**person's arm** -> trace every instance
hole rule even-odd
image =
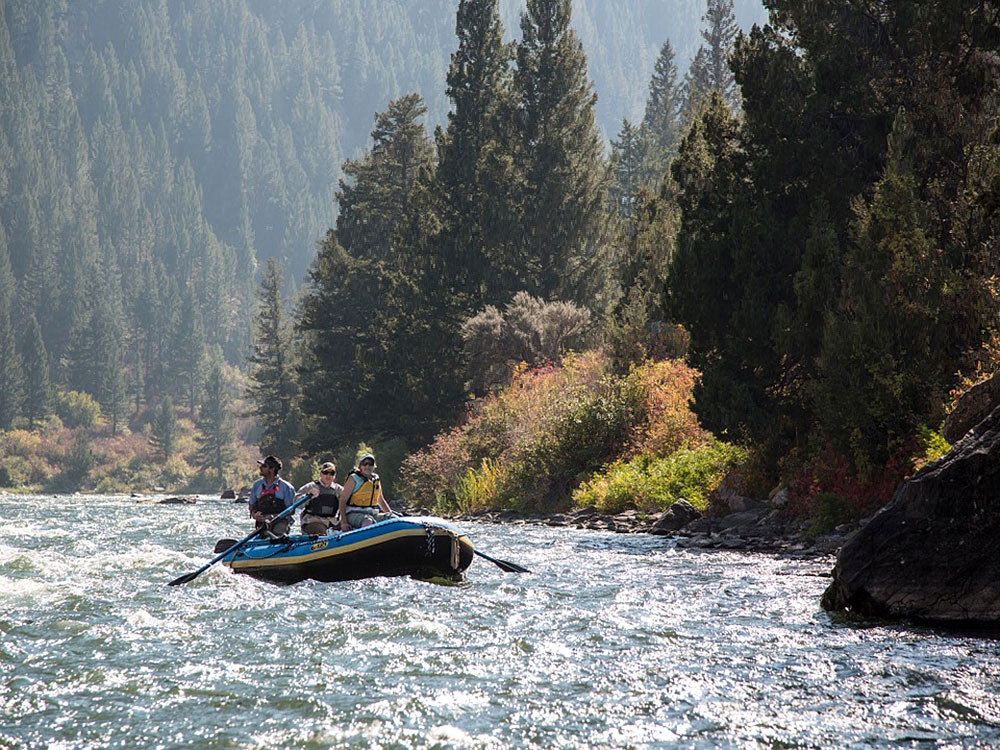
[[[252,485],[248,502],[249,513],[252,519],[256,521],[264,521],[264,516],[256,510],[255,506],[257,501],[259,498],[259,487],[256,482]]]
[[[302,497],[306,494],[310,494],[314,497],[316,497],[320,494],[320,490],[317,481],[311,481],[298,489],[295,493],[296,497]]]
[[[384,512],[390,514],[392,513],[392,511],[385,496],[383,492],[380,492],[378,502],[380,509]]]
[[[348,501],[356,488],[356,480],[351,475],[343,487],[345,488],[340,492],[339,502],[340,526],[342,531],[349,531],[351,528],[346,518],[346,508]]]

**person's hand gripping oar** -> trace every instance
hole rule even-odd
[[[231,553],[237,550],[265,531],[270,529],[274,522],[289,515],[313,496],[307,494],[277,515],[263,527],[256,529],[241,540],[235,543],[196,571],[182,575],[166,585],[173,586],[184,584],[193,580],[210,567]]]

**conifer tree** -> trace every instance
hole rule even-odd
[[[92,318],[93,332],[92,339],[95,353],[96,373],[95,387],[92,391],[101,406],[102,411],[111,421],[111,434],[117,434],[119,421],[126,412],[128,400],[124,376],[125,357],[124,342],[120,310],[106,297],[97,304]]]
[[[175,391],[185,399],[189,412],[193,417],[197,406],[202,374],[202,364],[204,359],[205,333],[200,311],[192,289],[187,287],[180,309],[180,316],[172,337],[171,352],[171,373]]]
[[[176,417],[172,401],[168,395],[164,397],[154,412],[149,441],[157,453],[162,462],[166,462],[171,458],[175,450],[177,437],[177,428]]]
[[[427,244],[437,231],[436,215],[428,194],[434,167],[431,144],[419,119],[425,111],[421,99],[413,94],[391,102],[387,111],[376,116],[372,150],[362,159],[348,162],[338,196],[341,208],[336,227],[321,245],[303,296],[298,329],[303,336],[299,371],[304,412],[310,415],[303,445],[310,450],[327,450],[342,441],[356,438],[357,425],[363,423],[370,434],[382,431],[407,435],[420,430],[423,421],[442,417],[442,404],[455,397],[455,390],[446,386],[456,368],[447,355],[447,336],[440,333],[448,318],[437,314],[449,306],[439,295],[441,276],[429,269]],[[372,400],[383,408],[370,410]]]
[[[706,45],[706,53],[705,66],[710,90],[717,91],[731,108],[737,109],[739,100],[734,75],[730,67],[729,60],[739,29],[734,13],[733,0],[708,0],[706,12],[702,18],[704,25],[701,33]]]
[[[587,74],[587,63],[580,41],[571,27],[571,0],[529,0],[521,21],[522,37],[517,49],[516,86],[520,98],[519,123],[524,175],[523,226],[525,289],[541,299],[561,298],[599,309],[605,301],[608,280],[605,253],[607,237],[606,208],[613,175],[603,156],[604,147],[594,121],[596,97]]]
[[[738,109],[739,97],[734,74],[728,62],[739,30],[733,11],[733,0],[708,0],[708,7],[702,19],[704,26],[701,31],[704,42],[698,49],[685,76],[682,91],[682,121],[689,124],[699,113],[710,94],[715,91],[731,109]]]
[[[15,338],[11,322],[9,298],[0,294],[0,429],[9,429],[20,412],[22,397],[22,385],[20,361],[15,345]]]
[[[440,289],[433,294],[453,309],[440,313],[452,319],[457,331],[460,318],[481,306],[497,287],[510,283],[509,278],[514,272],[507,251],[516,222],[515,176],[512,162],[511,127],[513,107],[510,72],[511,49],[504,41],[496,0],[460,0],[456,18],[457,51],[453,53],[447,76],[447,94],[452,104],[446,129],[438,138],[439,161],[437,170],[443,227],[430,263],[428,278],[439,277]]]
[[[612,142],[613,163],[615,175],[615,183],[611,191],[619,212],[623,216],[630,216],[633,211],[633,201],[636,191],[643,185],[654,186],[660,177],[653,169],[655,162],[651,157],[656,147],[644,125],[636,128],[625,118],[617,139]]]
[[[394,242],[398,228],[405,225],[406,219],[412,212],[411,198],[419,180],[426,181],[433,167],[433,146],[421,121],[426,112],[426,107],[420,95],[408,94],[390,102],[386,111],[376,114],[372,149],[362,159],[346,161],[343,166],[345,178],[341,179],[337,196],[339,214],[336,226],[337,240],[346,251],[355,258],[394,262]]]
[[[673,48],[669,39],[664,42],[658,55],[649,85],[649,93],[642,123],[656,147],[656,167],[662,177],[670,158],[676,155],[677,146],[680,136],[681,123],[680,119],[683,99],[677,78],[678,75]]]
[[[6,241],[6,234],[0,224],[0,430],[10,427],[19,410],[21,394],[20,388],[21,380],[21,372],[17,356],[14,333],[11,317],[11,302],[14,291],[14,281]]]
[[[248,396],[251,403],[250,412],[255,418],[261,433],[259,444],[262,453],[291,456],[295,444],[298,420],[296,411],[297,389],[291,355],[290,332],[286,323],[281,289],[283,272],[277,260],[270,257],[263,273],[258,292],[257,311],[254,321],[254,335],[253,350],[249,360],[251,366]]]
[[[28,419],[29,429],[34,429],[35,421],[49,414],[52,406],[52,391],[50,382],[48,356],[45,349],[40,326],[33,315],[29,321],[22,348],[24,369],[24,399],[22,407],[23,415]]]
[[[224,476],[224,470],[231,460],[234,423],[230,405],[230,399],[221,363],[221,351],[215,356],[205,382],[203,399],[196,424],[198,431],[195,439],[199,447],[198,465],[221,482]]]

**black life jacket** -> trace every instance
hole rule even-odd
[[[333,484],[330,488],[326,487],[320,482],[317,479],[315,483],[319,486],[319,495],[309,500],[306,504],[303,512],[307,512],[314,515],[323,516],[333,516],[337,514],[339,509],[339,499],[342,488],[339,484]]]
[[[277,492],[280,486],[280,482],[276,480],[272,487],[263,489],[254,506],[257,511],[265,515],[275,515],[284,511],[286,507],[284,500],[277,497]]]

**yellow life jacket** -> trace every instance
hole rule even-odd
[[[354,478],[356,487],[348,500],[349,506],[364,507],[369,507],[378,506],[380,500],[382,496],[380,480],[377,474],[373,473],[370,481],[358,472],[354,471],[349,476]]]

